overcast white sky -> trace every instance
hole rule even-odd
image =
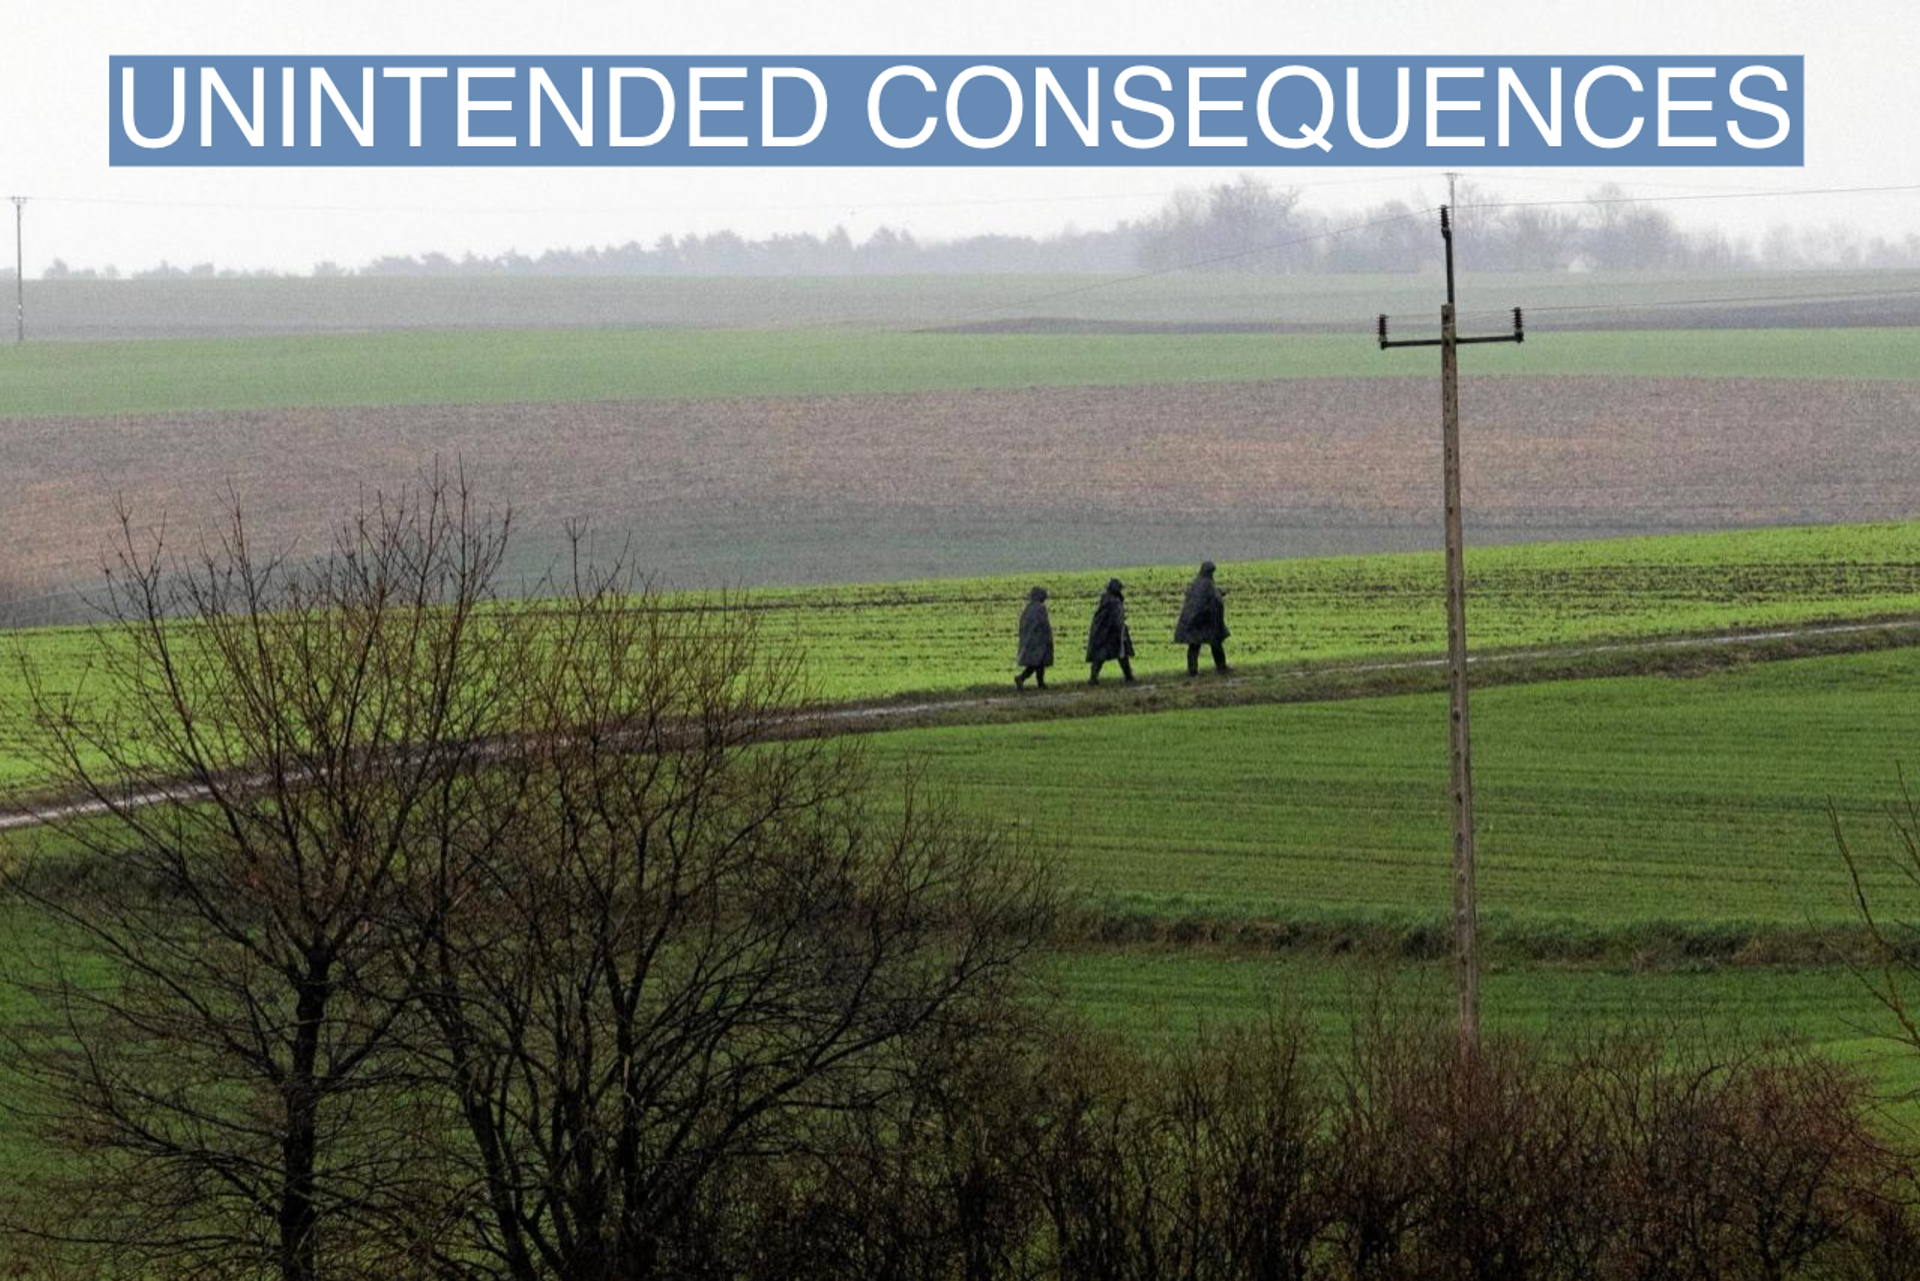
[[[1920,183],[1920,16],[1911,0],[1617,0],[1564,5],[1547,0],[1357,0],[1309,5],[1271,0],[947,0],[844,0],[818,5],[782,0],[591,1],[367,0],[297,3],[226,0],[13,0],[0,30],[0,191],[45,197],[29,209],[28,274],[58,255],[74,265],[141,267],[162,260],[304,270],[323,258],[354,264],[387,252],[538,250],[730,227],[750,235],[846,226],[859,238],[885,222],[933,239],[979,231],[1048,232],[1069,223],[1096,227],[1153,210],[1176,186],[1204,184],[1229,172],[1187,169],[815,170],[124,170],[106,165],[109,54],[594,54],[645,55],[1404,54],[1517,55],[1803,54],[1807,60],[1807,159],[1804,170],[1487,171],[1474,175],[1518,198],[1575,197],[1609,177],[1642,191]],[[1920,194],[1683,205],[1679,216],[1757,234],[1773,222],[1851,222],[1871,233],[1902,235],[1920,228]],[[1297,175],[1314,205],[1346,207],[1441,186],[1434,177],[1328,169]]]

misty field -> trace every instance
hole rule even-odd
[[[27,306],[33,335],[50,339],[200,337],[416,329],[637,327],[750,328],[845,326],[868,328],[1059,324],[1350,328],[1362,334],[1381,310],[1409,320],[1435,317],[1443,289],[1435,261],[1432,273],[1287,275],[1258,271],[1204,271],[1128,277],[1090,274],[900,274],[813,276],[540,275],[382,276],[264,280],[177,279],[29,281]],[[1677,273],[1475,272],[1465,301],[1468,311],[1525,305],[1551,328],[1898,326],[1920,322],[1920,270]]]
[[[0,352],[0,417],[81,417],[330,406],[556,403],[682,398],[809,396],[1342,377],[1434,377],[1433,361],[1377,350],[1370,317],[1362,313],[1348,334],[935,332],[851,328],[703,329],[683,328],[414,331],[264,337],[34,343]],[[1475,375],[1690,377],[1797,379],[1912,379],[1920,367],[1920,338],[1909,328],[1591,331],[1555,336],[1550,318],[1536,317],[1525,346],[1477,350],[1470,365]],[[1409,320],[1405,332],[1437,328],[1437,321]],[[1509,323],[1497,314],[1479,319],[1497,332]]]

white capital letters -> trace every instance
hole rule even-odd
[[[1791,121],[1786,111],[1778,105],[1749,97],[1743,91],[1742,86],[1749,75],[1766,77],[1779,91],[1786,91],[1787,81],[1783,74],[1770,66],[1756,65],[1746,67],[1735,73],[1730,82],[1730,96],[1736,106],[1772,116],[1778,123],[1778,130],[1769,139],[1750,138],[1735,121],[1728,121],[1728,133],[1739,146],[1756,149],[1771,148],[1785,141],[1790,131]]]
[[[513,68],[473,68],[463,67],[458,70],[458,146],[463,147],[515,147],[518,141],[512,137],[490,136],[476,136],[471,131],[471,113],[478,111],[502,111],[511,109],[511,102],[504,100],[490,100],[480,101],[472,99],[470,83],[474,79],[511,79],[517,74]]]
[[[345,102],[328,72],[317,66],[310,70],[309,114],[310,118],[310,147],[319,148],[322,144],[323,95],[330,99],[361,147],[373,146],[374,73],[372,67],[362,68],[362,114],[357,119]]]
[[[157,138],[151,138],[138,131],[135,115],[135,72],[133,67],[125,65],[122,69],[122,126],[130,141],[141,148],[156,149],[169,147],[182,135],[185,122],[185,67],[175,67],[172,74],[173,104],[171,128],[166,134]]]
[[[1550,73],[1550,118],[1543,118],[1514,69],[1509,67],[1499,68],[1499,146],[1509,146],[1511,99],[1516,96],[1549,147],[1560,147],[1562,136],[1561,95],[1562,83],[1562,67],[1553,66]]]
[[[675,113],[675,96],[671,85],[661,73],[651,68],[614,68],[609,73],[610,89],[610,131],[609,144],[616,147],[649,146],[657,143],[667,134],[673,122]],[[622,85],[627,79],[644,79],[654,84],[662,95],[663,105],[660,123],[653,132],[642,137],[630,137],[623,132],[622,97]]]
[[[201,147],[211,147],[213,130],[212,97],[216,92],[252,147],[263,147],[265,139],[264,98],[264,68],[255,67],[252,74],[253,94],[251,116],[244,115],[218,72],[213,67],[202,67],[201,72]]]
[[[868,99],[868,114],[870,125],[876,137],[890,147],[901,149],[917,147],[928,139],[936,127],[936,117],[929,115],[921,129],[910,137],[902,137],[892,134],[883,124],[879,108],[882,93],[887,84],[897,77],[913,77],[929,92],[935,91],[935,83],[927,72],[917,66],[902,65],[889,68],[877,77],[870,88]]]
[[[1310,145],[1318,146],[1324,153],[1332,150],[1325,136],[1332,123],[1335,110],[1333,91],[1330,84],[1318,70],[1305,65],[1290,65],[1279,68],[1268,76],[1261,86],[1257,104],[1257,115],[1263,132],[1275,145],[1288,149],[1302,149]],[[1271,121],[1271,96],[1276,84],[1294,75],[1309,80],[1320,92],[1322,112],[1317,126],[1303,126],[1299,138],[1291,138],[1279,132]]]
[[[1645,119],[1636,115],[1626,133],[1609,139],[1598,135],[1590,127],[1587,115],[1587,96],[1596,81],[1609,77],[1622,79],[1636,92],[1642,91],[1643,85],[1637,75],[1629,69],[1615,65],[1608,65],[1593,69],[1582,78],[1576,90],[1574,105],[1575,122],[1579,131],[1591,145],[1605,149],[1613,149],[1628,145],[1640,132]]]
[[[1368,148],[1379,149],[1391,147],[1401,141],[1408,129],[1410,113],[1410,69],[1404,66],[1397,69],[1398,112],[1396,127],[1392,133],[1382,138],[1371,138],[1363,132],[1360,120],[1359,104],[1361,98],[1358,67],[1349,67],[1347,73],[1347,107],[1348,131],[1355,141]]]
[[[448,74],[446,67],[388,67],[383,70],[383,78],[406,79],[409,83],[409,147],[421,147],[421,81],[426,78],[446,78]]]
[[[1156,67],[1141,65],[1130,67],[1122,71],[1115,80],[1115,94],[1117,102],[1123,107],[1156,116],[1163,123],[1160,132],[1149,138],[1135,137],[1120,120],[1113,121],[1111,126],[1116,139],[1129,148],[1141,149],[1158,147],[1172,137],[1175,127],[1173,115],[1166,107],[1154,102],[1137,98],[1128,92],[1127,87],[1132,78],[1143,75],[1151,77],[1163,91],[1171,91],[1171,81],[1165,72]]]
[[[689,70],[689,145],[693,147],[745,147],[749,141],[744,135],[710,136],[702,132],[702,114],[707,111],[736,111],[745,108],[742,100],[705,100],[702,95],[702,86],[706,79],[746,78],[747,70],[743,67],[724,67],[720,68],[694,68]]]
[[[1713,103],[1701,100],[1683,101],[1671,99],[1671,81],[1678,79],[1700,78],[1713,79],[1716,74],[1713,68],[1699,67],[1670,68],[1662,67],[1658,73],[1658,142],[1661,147],[1715,147],[1718,139],[1711,135],[1678,136],[1672,133],[1670,116],[1673,112],[1711,110]]]
[[[544,68],[534,67],[530,75],[529,106],[529,144],[533,147],[542,146],[542,96],[552,103],[580,147],[591,147],[593,143],[593,88],[591,68],[581,68],[581,112],[577,120]]]
[[[949,129],[959,141],[970,148],[991,149],[1003,145],[1019,128],[1023,115],[1024,105],[1022,92],[1016,79],[1002,68],[988,65],[977,65],[964,70],[955,78],[946,95],[946,117]],[[998,80],[1010,94],[1011,107],[1008,123],[1000,133],[990,138],[981,138],[967,131],[961,123],[959,108],[960,94],[966,85],[983,76]]]
[[[1446,137],[1439,134],[1439,116],[1442,111],[1477,111],[1481,107],[1478,101],[1440,99],[1441,81],[1445,79],[1481,79],[1484,75],[1484,68],[1440,67],[1428,67],[1426,75],[1426,141],[1428,146],[1480,147],[1485,145],[1485,136],[1468,136]]]
[[[827,116],[828,103],[824,86],[813,72],[800,67],[764,67],[761,76],[762,108],[762,146],[803,146],[813,141],[823,129]],[[774,85],[777,79],[796,79],[808,84],[814,97],[815,113],[810,127],[801,136],[778,136],[774,129]]]
[[[1245,68],[1218,68],[1194,67],[1189,69],[1189,116],[1188,145],[1196,147],[1244,147],[1249,142],[1245,136],[1210,136],[1203,133],[1202,114],[1209,111],[1239,110],[1243,105],[1236,101],[1206,99],[1202,97],[1204,80],[1216,78],[1226,79],[1245,78]]]

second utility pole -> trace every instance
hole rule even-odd
[[[24,342],[24,292],[23,235],[22,229],[23,211],[28,198],[24,196],[11,196],[16,212],[16,345]]]
[[[1441,349],[1444,524],[1450,702],[1450,790],[1453,827],[1453,928],[1458,989],[1459,1044],[1462,1063],[1471,1063],[1478,1054],[1480,1014],[1474,819],[1468,693],[1457,348],[1463,343],[1524,342],[1522,310],[1514,308],[1512,334],[1461,338],[1457,333],[1453,236],[1449,207],[1440,209],[1440,224],[1445,250],[1447,301],[1441,312],[1440,339],[1388,340],[1388,317],[1379,316],[1378,335],[1381,348],[1438,345]]]

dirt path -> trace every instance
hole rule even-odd
[[[1203,690],[1212,704],[1299,701],[1315,697],[1314,683],[1323,687],[1317,696],[1326,699],[1372,697],[1404,692],[1396,688],[1356,689],[1352,682],[1374,677],[1417,674],[1445,669],[1444,656],[1304,667],[1270,668],[1220,678],[1207,674],[1197,682],[1154,680],[1126,686],[1111,682],[1098,693],[1078,685],[1020,694],[988,695],[844,705],[798,713],[788,722],[795,734],[869,732],[939,723],[1048,719],[1095,709],[1106,714],[1175,709],[1141,706],[1154,694],[1169,690]],[[1920,618],[1895,619],[1498,652],[1469,658],[1474,667],[1556,664],[1541,680],[1566,678],[1565,664],[1624,656],[1652,656],[1753,649],[1807,642],[1842,643],[1851,639],[1898,633],[1902,644],[1920,644]],[[139,808],[206,797],[204,787],[176,785],[135,792],[112,805],[100,800],[44,804],[0,813],[0,833],[24,830],[50,823],[104,816],[118,807]]]

